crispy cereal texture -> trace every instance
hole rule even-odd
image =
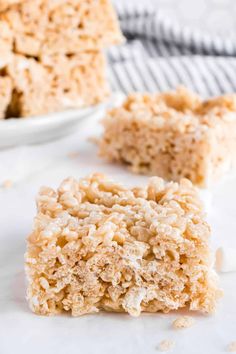
[[[99,52],[88,52],[70,56],[61,55],[49,56],[43,56],[40,61],[20,55],[13,55],[9,61],[4,65],[0,71],[0,102],[4,101],[1,107],[2,111],[1,116],[6,118],[11,117],[26,117],[49,113],[62,110],[73,107],[81,107],[93,105],[105,100],[109,94],[109,89],[106,78],[105,69],[105,57]],[[10,93],[9,88],[6,84],[7,80],[13,84]],[[8,109],[6,113],[6,105],[8,105]]]
[[[189,181],[183,180],[179,183],[165,183],[162,179],[155,177],[151,179],[146,187],[129,189],[99,174],[94,174],[90,177],[77,180],[69,178],[63,182],[57,191],[46,187],[42,188],[37,198],[38,213],[35,219],[33,230],[28,239],[25,261],[28,284],[27,297],[31,308],[35,313],[45,315],[54,314],[66,311],[75,316],[102,311],[127,312],[133,316],[138,316],[142,311],[151,312],[161,311],[166,312],[184,307],[194,310],[210,313],[215,310],[216,301],[220,294],[216,284],[216,275],[212,270],[208,243],[210,232],[209,225],[205,222],[201,204],[195,190]]]
[[[110,0],[67,0],[47,1],[43,0],[25,0],[15,5],[0,13],[0,27],[5,24],[11,28],[14,35],[11,43],[12,49],[17,53],[37,57],[43,54],[75,54],[79,52],[90,50],[97,50],[115,44],[119,43],[123,40],[119,27],[115,12],[111,4]],[[0,33],[0,45],[1,43],[1,31]]]
[[[168,180],[178,181],[182,178],[189,178],[194,184],[205,186],[217,180],[230,168],[235,149],[236,113],[236,95],[224,96],[204,101],[199,97],[184,88],[180,88],[175,92],[156,94],[130,94],[121,107],[115,108],[108,112],[103,122],[104,128],[104,134],[100,142],[100,155],[111,161],[120,162],[129,166],[133,172],[146,174],[157,175]]]

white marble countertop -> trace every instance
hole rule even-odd
[[[14,149],[0,152],[0,183],[7,179],[14,181],[12,188],[0,190],[0,347],[0,354],[22,353],[27,354],[79,354],[102,354],[117,353],[133,354],[156,353],[159,342],[165,339],[175,340],[175,347],[172,352],[182,354],[213,354],[224,353],[228,344],[236,339],[236,273],[229,273],[220,276],[221,285],[225,292],[224,298],[220,301],[217,313],[213,316],[195,315],[196,321],[195,325],[191,328],[183,330],[171,330],[171,323],[178,315],[174,313],[166,315],[161,314],[143,315],[139,318],[132,318],[126,315],[118,314],[102,314],[73,318],[65,316],[51,317],[39,317],[30,312],[25,299],[25,288],[23,262],[23,257],[25,249],[25,239],[31,230],[33,217],[35,213],[34,197],[41,185],[48,185],[57,187],[61,180],[69,175],[80,177],[95,171],[106,173],[123,182],[131,184],[137,184],[146,182],[146,177],[133,175],[121,167],[107,164],[96,157],[96,147],[87,141],[88,137],[100,131],[96,121],[87,120],[82,122],[77,131],[71,136],[45,145]],[[224,245],[236,248],[236,176],[230,176],[212,190],[212,207],[208,217],[213,229],[212,244],[214,248]],[[72,152],[78,152],[78,156],[68,157]]]

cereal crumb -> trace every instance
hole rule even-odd
[[[174,341],[170,340],[165,340],[161,341],[158,347],[159,351],[164,352],[166,352],[172,350],[174,347]]]
[[[98,145],[100,140],[99,139],[99,138],[94,136],[90,136],[89,138],[88,136],[88,140],[87,138],[88,142],[89,142],[95,145]]]
[[[228,351],[231,352],[236,352],[236,341],[231,342],[228,346]]]
[[[8,189],[12,187],[13,185],[13,184],[12,180],[5,180],[4,182],[3,180],[2,186],[4,189]]]
[[[194,323],[194,319],[192,317],[186,316],[181,316],[183,317],[178,317],[178,318],[174,320],[172,324],[174,329],[178,329],[187,328],[191,327]]]
[[[71,151],[73,152],[69,152],[67,156],[72,159],[77,158],[79,156],[79,152],[75,151]]]

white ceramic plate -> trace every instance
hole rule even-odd
[[[91,117],[95,117],[102,116],[107,108],[114,106],[120,103],[123,98],[122,93],[114,93],[108,101],[104,103],[95,106],[82,109],[69,109],[65,111],[41,116],[25,118],[26,119],[13,118],[5,120],[0,120],[0,149],[12,146],[41,143],[59,138],[67,135],[73,132],[78,124],[84,119]]]

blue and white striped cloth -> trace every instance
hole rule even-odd
[[[182,27],[163,16],[153,6],[137,1],[129,1],[125,2],[117,2],[116,6],[122,30],[128,41],[123,45],[111,48],[109,52],[111,86],[115,90],[120,90],[126,93],[134,91],[163,91],[183,85],[197,92],[205,97],[236,91],[236,39],[228,38],[212,35],[193,29]]]

